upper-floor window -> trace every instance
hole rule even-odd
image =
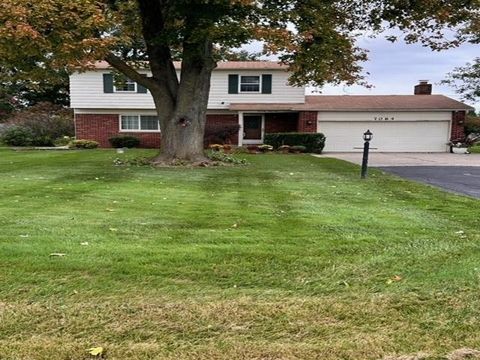
[[[240,76],[240,92],[260,92],[261,86],[261,77],[259,76]]]
[[[147,115],[121,115],[120,120],[120,130],[123,131],[159,131],[160,129],[159,124],[159,120],[157,116]]]
[[[119,77],[115,77],[114,86],[114,91],[117,92],[136,92],[137,90],[137,83],[132,80],[122,76],[117,76]]]

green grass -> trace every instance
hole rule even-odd
[[[480,153],[480,145],[474,145],[476,146],[472,146],[469,148],[469,152],[472,153]]]
[[[358,167],[342,161],[299,155],[245,155],[251,165],[237,167],[154,169],[147,167],[114,167],[111,162],[118,155],[111,151],[17,152],[0,149],[0,359],[88,359],[86,348],[104,346],[107,359],[380,359],[389,355],[427,353],[433,360],[461,347],[480,348],[478,321],[480,317],[480,202],[374,171],[366,181],[360,181]],[[129,157],[153,154],[149,151],[129,151]],[[53,257],[50,253],[65,253],[64,257]]]

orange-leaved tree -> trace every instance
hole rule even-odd
[[[203,159],[203,139],[211,73],[222,54],[255,40],[263,41],[265,54],[277,54],[279,60],[291,67],[291,84],[357,83],[363,81],[361,63],[366,57],[366,52],[356,46],[356,37],[366,33],[375,35],[388,28],[398,28],[405,33],[405,41],[421,41],[435,48],[454,45],[464,40],[466,34],[460,30],[474,27],[478,19],[479,0],[291,0],[83,0],[3,0],[0,6],[0,67],[7,68],[9,76],[41,81],[52,75],[52,82],[58,70],[76,71],[88,69],[96,60],[106,60],[112,67],[150,90],[157,110],[162,132],[161,152],[155,161],[168,161],[175,159],[195,161]],[[177,77],[173,59],[182,59],[181,76]],[[137,69],[145,63],[151,71],[151,76],[145,77]],[[442,35],[447,28],[453,36],[448,41]]]

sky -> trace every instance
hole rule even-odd
[[[414,87],[420,80],[428,80],[433,86],[433,94],[442,94],[461,101],[461,97],[451,87],[439,84],[455,67],[462,66],[480,56],[480,45],[464,44],[456,48],[438,52],[418,44],[407,44],[400,40],[394,43],[387,41],[384,37],[380,36],[376,38],[365,37],[358,40],[358,46],[369,50],[369,60],[363,64],[365,71],[369,73],[365,79],[374,87],[369,89],[361,86],[346,87],[342,86],[326,86],[321,89],[321,94],[330,95],[412,95]],[[245,47],[251,51],[261,51],[262,47],[261,42]],[[475,106],[480,112],[480,102],[468,104]],[[315,89],[307,89],[308,93]]]
[[[433,93],[446,95],[457,100],[461,100],[459,95],[449,86],[438,84],[445,76],[457,66],[462,66],[471,61],[476,57],[480,56],[480,45],[465,44],[457,48],[434,53],[431,49],[418,44],[406,44],[401,41],[392,43],[380,37],[378,38],[362,38],[359,42],[359,46],[369,50],[369,61],[364,63],[365,70],[371,74],[367,76],[367,81],[375,87],[371,89],[360,86],[345,87],[339,86],[325,86],[320,93],[328,95],[352,95],[413,94],[413,87],[421,80],[429,80],[433,85]],[[474,104],[469,103],[480,109],[480,103]]]

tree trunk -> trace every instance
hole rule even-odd
[[[182,63],[181,77],[174,101],[167,101],[161,93],[152,93],[160,121],[161,133],[161,150],[159,155],[154,159],[154,163],[170,163],[177,160],[192,162],[198,162],[207,161],[204,152],[204,134],[212,70],[216,66],[211,56],[211,44],[206,42],[204,55],[200,59],[195,52],[193,57],[188,56],[188,48],[184,52],[184,59]]]

